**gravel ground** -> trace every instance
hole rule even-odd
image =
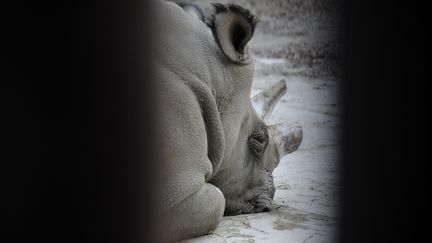
[[[340,185],[338,159],[338,152],[341,144],[338,134],[342,125],[339,120],[340,112],[340,72],[338,68],[339,56],[337,35],[338,15],[337,0],[281,0],[273,1],[243,0],[241,1],[231,1],[250,9],[260,18],[254,37],[250,43],[255,62],[255,79],[252,95],[263,89],[273,82],[285,78],[288,88],[288,92],[275,109],[272,118],[272,122],[297,121],[303,125],[304,136],[302,144],[297,151],[284,157],[274,172],[276,190],[273,212],[225,217],[217,229],[213,234],[186,241],[194,242],[334,242],[339,222],[338,214]]]

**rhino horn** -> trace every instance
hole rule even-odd
[[[301,143],[303,137],[303,133],[301,125],[297,123],[282,123],[269,126],[269,132],[273,139],[280,158],[281,157],[297,150]]]
[[[254,107],[257,112],[262,118],[264,121],[268,121],[268,119],[273,111],[278,101],[285,95],[287,91],[287,87],[284,80],[283,79],[278,82],[267,89],[259,93],[252,98],[251,101]]]

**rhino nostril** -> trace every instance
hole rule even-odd
[[[255,207],[255,210],[253,210],[257,213],[264,212],[268,212],[272,211],[272,209],[271,205],[267,205],[265,206],[261,206]]]
[[[270,212],[272,210],[271,206],[267,206],[269,207],[265,207],[263,210],[263,212]]]

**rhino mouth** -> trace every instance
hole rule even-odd
[[[274,196],[275,191],[275,187],[272,179],[270,185],[265,191],[262,192],[256,197],[252,200],[254,207],[254,212],[257,213],[264,212],[268,212],[272,210],[272,203]]]
[[[268,194],[269,193],[264,193],[266,194],[262,195],[256,199],[255,198],[254,205],[254,211],[255,213],[266,212],[270,212],[272,209],[272,204],[273,196]]]
[[[249,200],[245,200],[240,198],[236,199],[226,199],[226,204],[225,215],[230,216],[242,214],[269,212],[272,210],[272,204],[273,196],[269,193],[264,193],[255,198]]]
[[[226,204],[225,215],[230,216],[234,215],[254,213],[269,212],[272,210],[272,201],[274,196],[275,190],[274,184],[272,179],[271,183],[265,187],[257,188],[253,189],[252,192],[246,194],[253,195],[251,196],[245,195],[244,197],[236,198],[226,198]]]

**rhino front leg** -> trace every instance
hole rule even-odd
[[[190,238],[207,234],[216,229],[224,213],[225,205],[225,199],[222,193],[218,188],[211,184],[206,183],[197,191],[172,208],[163,215],[163,223],[159,231],[164,242],[168,242]]]

